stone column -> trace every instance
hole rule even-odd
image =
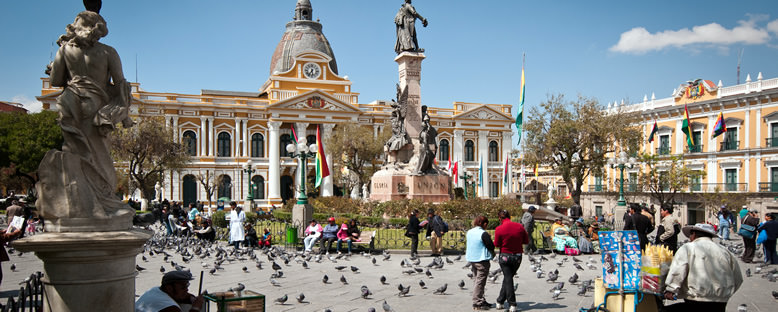
[[[233,132],[234,136],[234,140],[233,148],[234,152],[232,156],[233,158],[237,158],[241,156],[240,153],[241,132],[241,124],[240,119],[236,118],[235,119],[235,127]]]
[[[174,141],[176,142],[180,142],[180,136],[178,124],[179,118],[178,116],[173,116],[173,123],[174,137]]]
[[[208,118],[209,124],[209,135],[208,142],[209,140],[208,156],[216,157],[216,150],[215,146],[217,141],[215,137],[214,117],[210,117]]]
[[[453,151],[452,159],[455,163],[464,160],[464,141],[463,137],[464,133],[464,130],[454,130]],[[454,184],[459,187],[461,187],[464,185],[459,181],[454,181]],[[460,177],[464,167],[458,168]],[[462,165],[464,164],[459,164]]]
[[[483,164],[483,179],[481,182],[481,198],[489,198],[489,190],[488,149],[488,138],[487,140],[488,131],[482,130],[478,132],[478,144],[479,164]]]
[[[280,190],[280,133],[279,133],[282,122],[280,121],[268,121],[269,131],[269,153],[268,157],[270,163],[268,173],[268,178],[267,182],[269,187],[267,197],[269,201],[281,201]]]
[[[713,128],[714,130],[716,117],[715,115],[711,115],[709,116],[708,117],[708,124],[707,129],[709,129],[709,133],[708,133],[704,135],[706,138],[707,142],[707,146],[704,146],[704,149],[708,152],[715,152],[716,150],[715,144],[716,140],[715,138],[712,138]]]
[[[333,185],[333,157],[329,149],[325,145],[324,147],[325,155],[328,168],[331,174],[323,179],[320,191],[321,196],[334,196]],[[322,138],[331,137],[333,129],[335,126],[335,124],[321,124],[321,134]]]
[[[198,156],[205,156],[207,155],[206,144],[207,144],[206,137],[207,130],[206,121],[206,117],[201,117],[201,123],[199,137],[200,135],[200,144],[198,144]]]
[[[306,147],[308,145],[307,140],[307,129],[309,125],[309,123],[299,123],[299,122],[294,124],[295,126],[295,130],[297,134],[299,142],[298,143],[302,142],[302,143],[306,144]]]
[[[381,125],[377,124],[373,124],[373,130],[374,138],[377,138],[378,136],[379,130],[379,126]]]
[[[503,165],[510,156],[512,145],[512,131],[507,131],[503,133],[503,139],[501,144],[503,151],[502,155],[503,155],[502,161]],[[503,179],[503,190],[502,194],[505,195],[509,194],[511,191],[511,186],[513,181],[512,172],[512,164],[509,159],[508,166],[508,184],[504,183],[504,176]]]
[[[248,127],[248,120],[246,119],[241,119],[243,127],[242,129],[243,143],[243,151],[242,156],[245,157],[249,157],[251,156],[249,148],[250,144],[251,136],[250,138]]]
[[[421,64],[425,56],[423,53],[411,52],[403,52],[394,59],[399,65],[398,71],[399,73],[399,85],[402,91],[407,85],[408,91],[408,105],[405,120],[405,126],[408,134],[414,142],[418,142],[418,135],[421,129],[422,120],[421,119],[421,102],[420,79]]]

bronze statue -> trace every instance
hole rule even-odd
[[[428,21],[419,14],[417,13],[410,0],[405,0],[405,3],[401,7],[396,15],[394,20],[396,25],[397,39],[395,47],[396,54],[400,54],[404,51],[417,52],[423,52],[424,50],[419,48],[415,26],[415,20],[417,19],[421,20],[424,27],[428,26]]]
[[[410,138],[407,133],[405,127],[405,118],[407,111],[407,106],[408,92],[407,88],[401,89],[398,83],[397,88],[397,101],[393,101],[390,105],[393,109],[391,113],[391,123],[392,135],[386,143],[385,146],[385,150],[389,156],[387,161],[394,163],[398,162],[397,161],[396,153],[401,149],[411,142]]]
[[[437,150],[436,138],[437,136],[437,130],[431,126],[430,117],[427,112],[427,106],[422,106],[422,128],[419,134],[420,150],[419,160],[416,173],[419,174],[438,173],[433,166]]]

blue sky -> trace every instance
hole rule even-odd
[[[449,108],[454,101],[508,104],[517,104],[521,69],[521,54],[526,53],[526,107],[535,106],[552,94],[561,93],[571,99],[580,94],[596,98],[603,104],[614,101],[638,102],[655,91],[657,98],[665,98],[683,81],[702,78],[729,85],[735,84],[738,51],[744,49],[741,67],[741,84],[749,73],[754,80],[760,71],[765,79],[778,77],[778,5],[773,1],[513,1],[415,0],[417,11],[429,20],[429,28],[417,24],[420,46],[427,50],[422,72],[422,104]],[[109,35],[101,41],[115,47],[121,55],[126,77],[134,82],[136,63],[141,87],[148,91],[199,94],[201,89],[256,91],[268,77],[271,56],[293,14],[296,0],[166,1],[135,0],[131,1],[104,0],[102,14],[108,22]],[[333,48],[341,75],[348,75],[362,103],[393,98],[398,77],[394,50],[395,33],[393,18],[403,0],[311,0],[314,12]],[[22,102],[33,110],[39,109],[33,98],[39,95],[43,70],[56,51],[55,41],[82,8],[81,0],[0,1],[0,100]]]

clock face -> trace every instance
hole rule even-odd
[[[303,73],[306,78],[311,79],[315,79],[319,77],[321,73],[321,69],[319,65],[315,63],[306,63],[303,67]]]

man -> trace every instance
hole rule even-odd
[[[322,235],[320,242],[320,254],[329,254],[329,250],[330,250],[333,242],[337,240],[337,232],[340,230],[336,223],[334,217],[328,217],[328,224],[324,227]],[[324,247],[326,243],[326,248]]]
[[[741,259],[746,263],[752,263],[755,252],[756,244],[756,232],[755,230],[758,226],[760,222],[758,215],[758,211],[754,210],[744,216],[741,220],[743,225],[747,225],[753,227],[754,231],[752,231],[753,234],[750,238],[742,235],[744,243],[744,251]]]
[[[421,20],[424,27],[428,26],[428,21],[419,14],[417,13],[410,0],[405,0],[405,4],[402,5],[395,17],[394,21],[396,25],[397,38],[395,50],[398,55],[404,51],[417,52],[423,52],[423,49],[419,48],[416,34],[415,21],[417,19]]]
[[[521,223],[527,232],[529,237],[529,243],[524,248],[525,251],[530,254],[537,250],[535,243],[533,238],[532,240],[532,234],[534,231],[535,223],[534,218],[534,214],[537,209],[535,206],[530,206],[524,213],[521,219]]]
[[[14,216],[24,217],[23,216],[23,207],[21,207],[18,200],[14,198],[12,201],[10,206],[6,209],[7,219],[7,223],[11,222]]]
[[[494,244],[485,229],[488,223],[488,219],[484,216],[477,216],[473,222],[473,228],[466,233],[466,259],[471,265],[471,270],[474,277],[473,304],[474,310],[490,310],[491,304],[487,302],[484,297],[484,289],[490,267],[490,261],[493,257],[494,253]],[[513,283],[512,278],[508,283]]]
[[[627,218],[625,223],[624,230],[636,230],[639,238],[641,250],[644,250],[648,242],[647,234],[653,230],[650,219],[644,215],[640,214],[641,206],[635,203],[631,203],[629,207],[630,207],[630,217]]]
[[[763,230],[765,231],[767,236],[766,240],[762,243],[765,256],[765,263],[770,264],[778,264],[778,254],[776,254],[776,242],[778,239],[778,221],[775,220],[775,216],[771,213],[765,214],[765,222],[757,228],[757,233],[759,233]]]
[[[575,220],[576,220],[583,216],[583,212],[581,206],[577,204],[575,204],[571,206],[570,211],[570,217]]]
[[[229,204],[231,205],[230,220],[229,227],[230,225],[230,241],[234,248],[238,249],[245,238],[245,233],[243,223],[245,222],[246,218],[245,214],[235,201],[233,201]]]
[[[515,292],[513,281],[514,276],[519,268],[522,260],[523,245],[529,243],[529,235],[522,224],[510,221],[510,213],[506,210],[502,210],[497,213],[501,223],[495,230],[495,235],[494,246],[500,248],[500,253],[498,256],[498,260],[503,276],[502,286],[498,296],[496,305],[497,309],[503,309],[503,304],[509,306],[509,312],[517,312]]]
[[[409,216],[409,221],[407,226],[405,235],[411,239],[411,257],[417,257],[418,240],[418,236],[420,231],[420,222],[417,216],[419,211],[416,209],[414,209]]]
[[[681,246],[675,255],[669,269],[664,296],[667,300],[684,299],[684,302],[665,307],[665,311],[707,311],[712,312],[725,311],[728,300],[738,289],[742,285],[743,280],[737,258],[724,247],[715,242],[711,239],[717,236],[712,225],[699,223],[692,226],[683,227],[683,232],[691,241]]]
[[[659,245],[660,244],[666,246],[674,252],[677,250],[677,238],[680,228],[678,221],[672,216],[673,210],[672,204],[664,203],[661,207],[660,214],[661,218],[661,222],[657,230],[655,244]]]
[[[445,227],[444,222],[440,216],[435,214],[434,209],[430,208],[428,211],[427,228],[427,232],[426,236],[429,241],[430,239],[430,246],[432,254],[431,256],[436,257],[442,255],[442,238],[445,231]]]
[[[720,210],[717,215],[719,222],[718,232],[718,236],[720,236],[722,240],[729,240],[730,236],[730,227],[734,222],[734,218],[731,212],[728,210],[726,205],[722,205]]]
[[[161,286],[152,288],[142,295],[135,303],[135,312],[174,312],[199,311],[203,307],[204,299],[202,295],[195,296],[188,293],[188,289],[190,282],[193,278],[190,272],[175,270],[167,273],[163,275]]]
[[[644,205],[641,208],[641,209],[640,213],[645,216],[650,220],[650,226],[652,230],[655,226],[655,222],[654,217],[655,210],[653,210],[650,208]]]

